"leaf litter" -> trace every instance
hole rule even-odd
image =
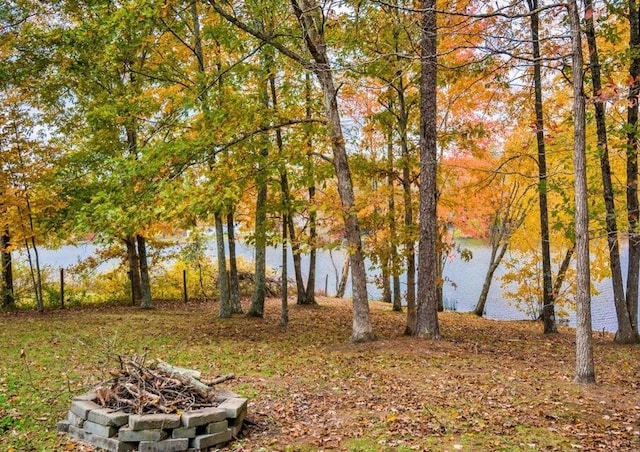
[[[389,305],[371,302],[371,317],[379,340],[367,344],[350,345],[351,309],[349,301],[321,298],[319,307],[290,306],[290,325],[285,331],[279,327],[279,299],[267,300],[264,320],[239,317],[218,320],[216,306],[195,303],[186,305],[159,302],[157,310],[141,312],[131,307],[53,311],[42,314],[20,312],[0,315],[0,351],[11,358],[8,367],[0,367],[0,388],[22,419],[31,418],[31,424],[23,428],[12,424],[10,435],[0,435],[0,448],[22,450],[65,450],[67,443],[55,434],[51,419],[62,418],[71,397],[99,378],[105,364],[94,350],[108,337],[118,336],[115,352],[141,350],[182,366],[207,370],[212,374],[229,371],[237,376],[223,385],[250,398],[249,421],[239,438],[225,449],[241,451],[328,450],[640,450],[640,347],[613,344],[611,335],[594,333],[597,386],[573,385],[575,333],[564,327],[558,335],[544,336],[538,322],[500,322],[477,318],[471,314],[443,313],[440,317],[443,340],[433,341],[402,336],[406,314],[392,312]],[[31,387],[24,360],[20,359],[20,349],[24,349],[32,374]],[[34,400],[44,398],[55,400],[54,406],[39,406]],[[18,389],[9,383],[18,379],[26,383]],[[0,420],[9,411],[0,403]]]

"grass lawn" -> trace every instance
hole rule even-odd
[[[225,320],[217,319],[217,304],[159,303],[156,310],[144,311],[130,307],[80,308],[39,313],[19,311],[0,314],[0,451],[37,451],[92,450],[78,446],[56,432],[56,422],[65,418],[72,397],[109,378],[108,370],[117,367],[116,355],[147,354],[148,359],[160,358],[175,365],[197,369],[207,376],[234,373],[237,377],[220,385],[249,398],[249,424],[241,436],[223,450],[250,451],[306,451],[329,450],[361,451],[616,450],[640,451],[640,346],[615,346],[610,335],[594,334],[597,386],[574,385],[574,332],[564,328],[559,335],[543,336],[541,324],[530,322],[499,322],[475,318],[472,314],[444,313],[440,316],[443,340],[433,341],[403,337],[405,315],[391,312],[389,304],[371,303],[372,318],[379,341],[352,346],[350,301],[321,298],[317,307],[291,307],[289,329],[278,328],[280,300],[268,300],[264,319],[251,319],[240,316]]]

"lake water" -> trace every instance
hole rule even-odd
[[[456,257],[448,260],[444,269],[444,277],[450,283],[445,283],[443,290],[445,306],[452,307],[461,312],[468,312],[474,309],[481,290],[490,256],[490,248],[480,245],[464,245],[473,253],[473,258],[468,263]],[[616,332],[617,322],[610,283],[608,279],[596,284],[598,294],[592,295],[592,313],[594,330]],[[505,271],[501,265],[496,271],[486,305],[486,318],[501,320],[521,320],[531,318],[512,303],[503,298],[500,277]],[[316,290],[325,290],[325,283],[329,295],[335,294],[337,283],[345,258],[344,250],[334,250],[333,252],[319,251],[317,259]],[[74,246],[64,246],[57,250],[39,249],[41,264],[57,268],[66,268],[92,255],[97,248],[92,243]],[[382,292],[373,282],[379,271],[368,264],[368,288],[369,299],[376,300],[381,298]],[[267,265],[279,274],[281,267],[281,248],[268,247],[267,252]],[[237,254],[248,261],[253,261],[255,252],[253,248],[242,243],[237,244]],[[302,256],[303,272],[306,278],[308,266],[308,256]],[[210,242],[208,252],[212,258],[216,256],[215,242]],[[293,276],[293,260],[289,252],[288,266],[289,275]],[[571,311],[568,316],[569,325],[575,326],[575,314]],[[406,276],[401,277],[401,287],[403,294],[406,290]],[[350,278],[347,286],[346,297],[351,295]],[[109,267],[108,263],[103,265],[104,270]],[[623,269],[627,265],[623,261]]]

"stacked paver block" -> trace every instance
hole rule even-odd
[[[143,452],[178,452],[182,451],[195,452],[207,451],[212,447],[228,442],[239,433],[247,413],[247,400],[225,390],[223,396],[219,397],[220,405],[176,414],[150,414],[136,415],[101,407],[96,402],[97,397],[95,393],[88,393],[74,398],[67,419],[58,423],[58,430],[66,433],[76,440],[112,452],[138,451]]]

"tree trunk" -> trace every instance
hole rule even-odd
[[[343,265],[342,270],[340,281],[338,287],[337,286],[336,298],[343,298],[346,290],[351,260],[348,254]]]
[[[631,320],[626,304],[623,277],[621,267],[620,255],[614,197],[608,146],[605,105],[600,95],[602,88],[600,66],[593,15],[592,13],[585,17],[585,31],[589,48],[591,76],[592,82],[599,156],[603,189],[603,195],[606,214],[605,219],[613,295],[618,324],[616,339],[622,342],[633,342],[634,334]],[[593,12],[593,0],[584,0],[585,10]]]
[[[302,271],[301,254],[299,242],[297,239],[297,235],[295,231],[295,227],[292,215],[288,215],[286,219],[288,226],[288,230],[291,246],[293,258],[295,281],[296,281],[297,303],[298,305],[302,305],[306,304],[306,291]]]
[[[420,230],[418,263],[419,271],[417,309],[416,336],[438,339],[440,335],[438,317],[438,282],[437,278],[439,264],[437,248],[438,233],[437,226],[437,149],[436,134],[437,126],[436,117],[437,101],[437,30],[435,0],[422,0],[421,47],[420,116],[420,138],[419,142],[420,152]]]
[[[337,177],[338,191],[342,205],[346,236],[350,255],[352,277],[353,307],[352,341],[358,343],[375,339],[371,325],[366,284],[366,274],[359,222],[354,209],[355,199],[337,101],[337,90],[334,85],[333,73],[327,53],[327,47],[324,35],[322,11],[315,0],[291,0],[295,15],[303,30],[306,46],[315,63],[312,68],[321,85],[328,129],[333,155],[333,161]]]
[[[538,175],[538,185],[541,235],[541,245],[543,276],[543,300],[542,317],[544,325],[544,333],[553,333],[557,332],[552,284],[550,241],[548,206],[547,194],[548,187],[546,157],[544,124],[544,116],[542,98],[542,83],[539,30],[538,0],[527,0],[530,12],[531,32],[533,54],[536,127]]]
[[[0,237],[0,252],[2,271],[2,309],[13,309],[15,306],[15,300],[13,284],[13,274],[12,255],[9,249],[10,245],[10,235],[8,226],[5,227]]]
[[[229,288],[231,307],[232,313],[244,313],[240,301],[239,282],[236,253],[235,230],[233,211],[231,207],[227,216],[227,238],[229,254]]]
[[[585,102],[583,87],[582,70],[573,70],[573,103],[574,139],[575,202],[576,202],[575,220],[577,268],[576,319],[576,373],[574,381],[578,383],[595,383],[595,375],[593,355],[591,313],[590,282],[589,229],[587,179],[586,171]],[[581,27],[578,8],[575,0],[569,0],[568,9],[571,31],[572,55],[573,68],[583,68]]]
[[[144,237],[138,234],[136,237],[138,252],[138,259],[140,270],[141,298],[141,302],[140,307],[143,309],[150,309],[154,308],[152,300],[147,256],[146,245]]]
[[[288,325],[289,320],[288,301],[288,266],[287,257],[288,249],[287,236],[288,220],[292,215],[291,210],[290,194],[288,182],[286,161],[283,157],[284,149],[284,145],[281,130],[276,128],[276,143],[279,155],[283,158],[280,170],[281,203],[282,233],[282,259],[281,290],[281,313],[280,326],[284,328]],[[278,107],[278,102],[276,84],[274,73],[270,71],[269,76],[269,85],[274,115],[277,115]]]
[[[556,299],[560,291],[565,278],[573,255],[575,251],[575,243],[572,247],[567,250],[559,268],[554,283],[553,292]]]
[[[264,315],[264,306],[266,294],[266,219],[267,184],[264,166],[265,165],[261,163],[258,169],[258,173],[256,177],[256,182],[258,193],[256,203],[255,244],[255,264],[254,287],[252,302],[247,313],[248,316],[262,318]],[[269,154],[265,147],[261,153],[264,158]]]
[[[288,247],[287,244],[287,214],[283,212],[282,217],[282,269],[281,282],[281,310],[280,327],[286,327],[289,322],[288,299],[288,275],[287,252]]]
[[[402,182],[403,194],[405,234],[407,238],[404,243],[404,254],[406,258],[407,289],[406,291],[407,313],[407,320],[404,335],[413,335],[416,329],[417,313],[416,303],[415,252],[414,232],[415,228],[413,215],[411,185],[410,155],[408,133],[408,118],[409,114],[404,95],[403,77],[399,73],[398,102],[398,123],[400,140],[402,155]]]
[[[220,211],[215,211],[214,216],[216,235],[217,265],[218,268],[217,283],[219,295],[219,318],[230,318],[233,312],[231,302],[229,284],[226,267],[226,257],[224,239],[224,232],[222,214]]]
[[[388,213],[387,219],[388,223],[390,238],[389,248],[390,256],[390,272],[393,283],[393,295],[389,297],[389,302],[393,302],[393,311],[401,312],[402,310],[399,288],[399,263],[397,246],[396,241],[397,234],[396,229],[396,219],[395,196],[394,182],[395,166],[393,150],[393,134],[391,130],[388,135],[387,152],[387,184],[389,188]]]
[[[496,243],[494,247],[494,244],[492,240],[491,256],[490,257],[489,265],[478,301],[473,312],[478,316],[483,317],[487,299],[494,273],[500,264],[508,248],[508,243]]]
[[[142,303],[142,291],[140,269],[139,260],[134,236],[128,236],[124,240],[127,250],[127,254],[129,266],[129,271],[132,293],[132,304],[140,306]]]
[[[382,290],[382,301],[391,305],[392,299],[390,280],[389,257],[381,257],[382,264],[381,265]]]
[[[640,91],[640,15],[638,3],[634,0],[629,0],[629,8],[628,15],[630,27],[630,48],[631,60],[629,72],[632,83],[630,87],[628,96],[627,127],[627,179],[626,183],[628,230],[629,239],[626,305],[631,324],[631,334],[621,333],[615,337],[617,342],[636,343],[640,341],[638,334],[638,289],[640,273],[640,227],[639,220],[640,210],[638,198],[638,106]]]
[[[316,228],[317,218],[316,210],[314,205],[316,188],[315,187],[314,167],[312,154],[313,150],[312,135],[308,132],[306,142],[308,158],[307,163],[307,171],[310,183],[308,187],[309,203],[309,242],[310,246],[308,275],[307,276],[306,295],[304,300],[305,304],[316,304],[315,295],[315,289],[317,246],[317,232]],[[305,76],[305,118],[309,120],[312,118],[311,78],[310,74],[306,71]]]
[[[313,174],[311,174],[312,182],[308,188],[309,196],[309,204],[310,208],[309,219],[309,239],[310,243],[309,264],[306,292],[305,303],[313,305],[316,304],[315,295],[316,263],[317,259],[317,250],[316,246],[317,242],[317,236],[316,223],[317,217],[315,209],[313,205],[315,197],[315,186],[313,182]]]

